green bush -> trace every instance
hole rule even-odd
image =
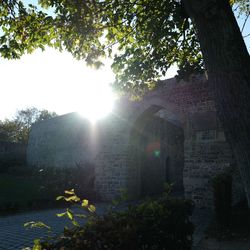
[[[73,224],[77,225],[69,230],[65,230],[64,236],[60,238],[53,244],[47,242],[42,244],[42,249],[52,250],[53,249],[76,250],[101,250],[105,249],[112,250],[144,250],[148,249],[155,250],[186,250],[191,249],[192,243],[192,235],[194,228],[192,223],[190,222],[189,217],[192,213],[193,205],[191,201],[178,199],[173,199],[165,196],[156,200],[149,199],[138,205],[133,206],[129,206],[125,209],[121,211],[110,210],[108,213],[101,216],[92,215],[84,226],[79,226],[78,222]],[[75,216],[68,208],[67,211],[59,216],[68,216],[71,220],[75,220]],[[75,200],[75,195],[70,198],[65,198],[65,200]],[[93,208],[88,207],[89,211]]]
[[[51,193],[51,189],[54,195],[53,198],[60,194],[63,190],[67,190],[72,188],[81,196],[91,200],[98,200],[98,195],[94,189],[94,181],[95,175],[94,171],[95,167],[89,164],[80,166],[76,165],[75,167],[67,168],[52,168],[54,167],[40,169],[42,171],[38,174],[41,179],[43,183],[42,187],[45,192]]]
[[[92,201],[99,198],[94,189],[94,179],[95,175],[93,166],[89,164],[77,165],[71,168],[61,168],[49,167],[45,168],[29,167],[26,165],[9,165],[8,168],[2,168],[2,174],[0,170],[0,215],[18,212],[28,210],[33,210],[44,209],[54,207],[63,206],[65,205],[55,202],[55,198],[65,190],[73,188],[82,196]],[[14,201],[15,205],[12,204]]]
[[[228,173],[223,173],[216,176],[213,181],[214,204],[214,205],[217,222],[225,227],[229,222],[230,224],[231,213],[232,193],[232,176]]]

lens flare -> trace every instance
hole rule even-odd
[[[161,156],[160,155],[161,149],[160,151],[161,146],[159,141],[157,141],[155,142],[149,143],[146,149],[146,151],[147,155],[153,157],[157,158]]]

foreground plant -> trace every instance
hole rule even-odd
[[[83,225],[83,221],[80,222],[80,219],[84,219],[89,221],[93,219],[96,215],[96,209],[94,205],[90,204],[90,203],[87,199],[83,199],[81,200],[75,193],[75,189],[70,189],[72,190],[65,190],[64,195],[56,197],[56,201],[63,200],[71,204],[71,205],[75,205],[76,208],[80,208],[80,213],[75,213],[72,209],[68,208],[67,207],[65,212],[56,214],[56,216],[61,217],[67,217],[71,222],[73,227],[70,230],[66,225],[64,228],[64,235],[61,237],[52,237],[52,231],[53,233],[52,227],[51,227],[44,223],[40,221],[34,222],[36,221],[31,221],[24,224],[24,227],[29,228],[42,228],[46,229],[49,234],[47,240],[42,242],[42,240],[40,239],[36,239],[34,240],[34,244],[32,248],[32,250],[38,250],[47,249],[57,241],[64,238],[68,231],[72,230],[73,232],[76,228],[80,228],[80,225],[84,226]],[[31,248],[26,248],[23,250],[28,250]]]
[[[138,205],[131,206],[131,205],[121,210],[113,209],[109,209],[104,215],[97,215],[95,207],[85,199],[81,200],[75,193],[74,190],[65,191],[65,195],[57,197],[58,201],[62,199],[73,204],[77,204],[81,207],[82,213],[74,213],[73,209],[67,208],[64,213],[56,214],[60,217],[66,216],[72,223],[72,227],[65,229],[63,235],[45,242],[36,241],[33,250],[53,250],[57,249],[70,250],[94,250],[92,249],[101,250],[105,249],[112,250],[144,250],[148,249],[161,250],[167,249],[174,250],[186,250],[191,249],[192,243],[193,224],[190,222],[189,217],[192,213],[193,205],[191,201],[179,199],[174,199],[165,194],[161,197],[155,200],[150,198],[142,202]]]

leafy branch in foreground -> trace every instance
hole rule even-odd
[[[75,206],[75,208],[79,208],[81,209],[79,213],[75,213],[72,209],[68,208],[67,207],[65,212],[56,214],[57,217],[65,217],[69,219],[73,226],[72,231],[74,231],[74,228],[79,228],[83,226],[84,222],[82,220],[80,223],[79,219],[84,219],[88,221],[89,223],[96,215],[96,207],[92,204],[90,204],[89,200],[85,199],[80,199],[75,193],[74,189],[70,189],[72,190],[65,190],[64,195],[56,197],[56,201],[63,200],[70,203],[70,204]],[[34,244],[32,250],[40,250],[44,249],[54,242],[58,240],[57,236],[53,237],[49,236],[47,241],[42,243],[42,239],[36,239],[34,240]],[[47,229],[50,234],[52,233],[52,228],[46,224],[40,221],[34,222],[36,221],[31,221],[24,224],[25,229],[26,228],[42,228]],[[70,232],[70,229],[66,226],[64,228],[65,234],[65,236],[69,230]],[[25,248],[25,250],[31,249],[29,248]],[[63,235],[61,239],[65,238]]]
[[[51,227],[40,221],[36,222],[33,221],[29,222],[28,222],[24,224],[24,227],[29,228],[44,228],[49,230],[47,231],[51,231]]]
[[[25,228],[29,228],[33,229],[36,228],[43,229],[41,228],[47,229],[48,233],[51,234],[52,232],[52,231],[51,227],[40,221],[34,222],[36,221],[31,221],[23,224]],[[34,244],[32,248],[32,250],[42,250],[41,239],[37,238],[39,239],[34,239]],[[52,240],[52,241],[55,240],[55,236],[54,239],[51,235],[47,237],[47,240],[48,242]],[[31,250],[29,249],[31,248],[27,247],[22,250]]]
[[[187,200],[177,199],[170,198],[168,194],[172,186],[167,185],[165,194],[157,199],[148,199],[143,201],[136,205],[125,207],[118,209],[117,205],[126,195],[123,193],[119,199],[113,203],[116,209],[108,209],[103,215],[97,215],[95,207],[85,199],[81,199],[75,194],[74,189],[66,190],[64,195],[57,197],[58,200],[62,199],[80,207],[85,212],[76,214],[73,207],[69,208],[63,213],[57,214],[58,217],[66,217],[72,222],[73,227],[69,228],[65,228],[63,235],[47,241],[36,240],[32,250],[57,250],[61,249],[68,250],[101,250],[105,249],[112,250],[125,250],[129,249],[134,250],[162,250],[166,249],[177,250],[186,250],[191,249],[192,243],[193,224],[191,223],[189,218],[192,213],[193,203]],[[80,218],[85,219],[85,223],[81,222]]]
[[[86,199],[82,199],[82,201],[75,193],[74,189],[70,189],[72,190],[66,190],[64,191],[65,195],[57,197],[56,200],[65,200],[65,201],[75,205],[79,208],[83,209],[83,210],[85,213],[74,213],[72,209],[68,208],[67,208],[65,212],[57,214],[58,217],[67,217],[75,227],[80,227],[80,225],[77,219],[89,219],[94,216],[95,216],[96,208],[96,207],[88,202],[90,201]]]

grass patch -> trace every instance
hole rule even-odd
[[[58,193],[54,192],[53,189],[49,191],[44,187],[43,178],[36,176],[25,177],[21,176],[15,176],[7,174],[2,174],[0,177],[0,211],[1,215],[3,215],[22,211],[31,210],[35,210],[45,208],[52,207],[57,204],[55,202],[55,198]]]
[[[26,201],[26,200],[38,198],[41,194],[40,189],[41,184],[39,178],[35,177],[18,177],[5,174],[0,176],[0,200],[1,202],[6,201]]]
[[[65,206],[60,202],[56,202],[55,198],[65,190],[68,190],[73,188],[84,197],[91,200],[98,199],[98,195],[94,190],[94,180],[95,176],[94,171],[94,167],[89,165],[85,166],[80,166],[68,168],[55,168],[51,167],[43,168],[32,168],[25,166],[13,166],[2,168],[2,172],[0,175],[0,215],[29,210],[33,210]]]

